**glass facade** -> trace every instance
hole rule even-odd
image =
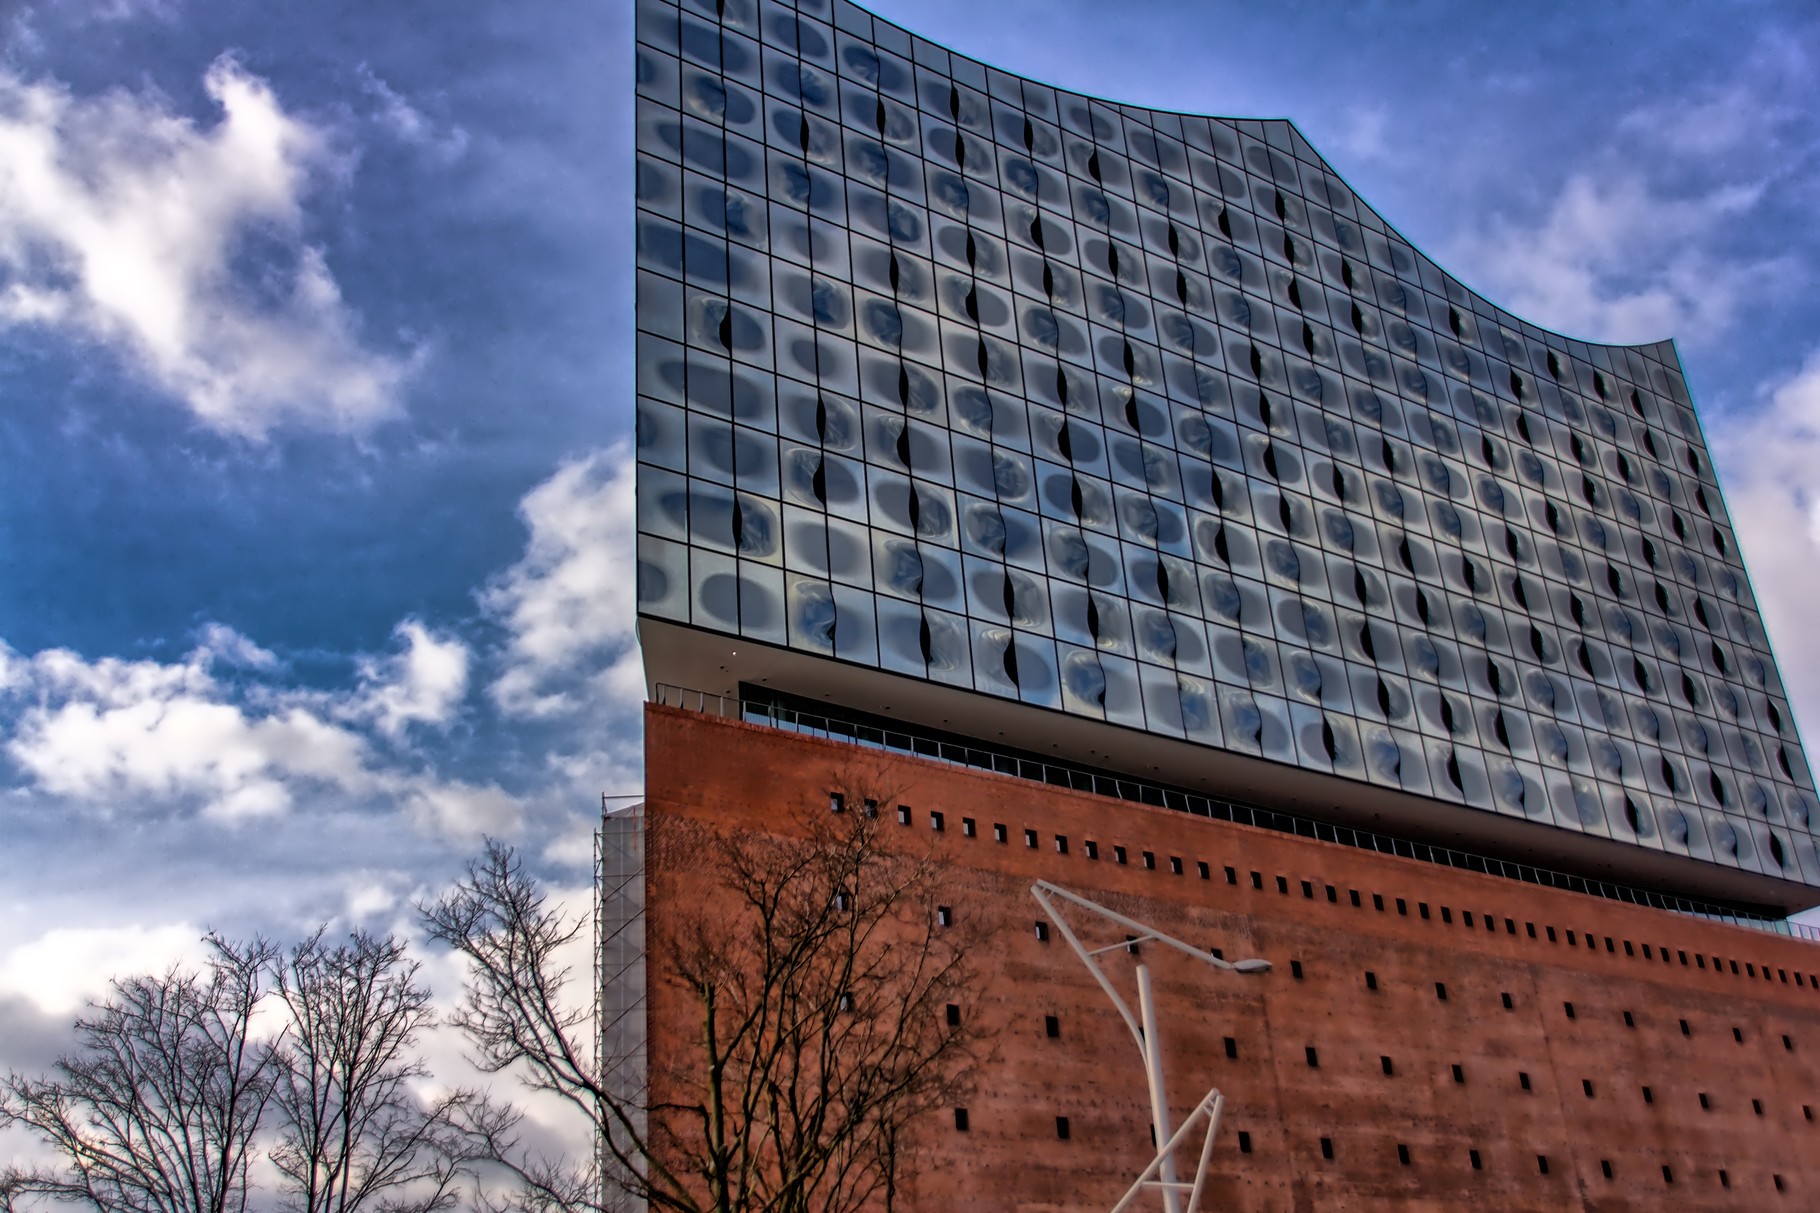
[[[1540,330],[1482,300],[1413,249],[1348,189],[1288,122],[1217,119],[1138,109],[1037,85],[938,48],[839,0],[637,0],[638,596],[642,615],[1818,886],[1813,786],[1673,346],[1593,346]]]

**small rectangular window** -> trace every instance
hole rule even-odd
[[[1291,975],[1294,980],[1302,980],[1304,976],[1302,962],[1299,960],[1291,960]]]
[[[1572,1020],[1577,1018],[1573,1002],[1564,1002],[1564,1012],[1567,1019]]]
[[[1710,1110],[1711,1108],[1709,1093],[1701,1092],[1698,1095],[1700,1107],[1704,1110]]]
[[[1314,899],[1314,892],[1312,882],[1305,880],[1299,882],[1304,899]]]
[[[1443,905],[1440,909],[1441,919],[1444,924],[1451,924],[1453,920],[1451,908]]]
[[[1197,869],[1199,877],[1202,881],[1210,880],[1210,865],[1204,861],[1197,861]]]
[[[1024,835],[1027,849],[1035,849],[1038,845],[1038,831],[1031,828],[1025,828]]]
[[[1534,922],[1526,922],[1525,925],[1527,937],[1533,939],[1537,939],[1537,932]]]
[[[1473,912],[1469,911],[1462,911],[1462,919],[1463,925],[1469,928],[1474,926],[1474,921]]]
[[[1682,966],[1685,967],[1689,964],[1687,957],[1687,953],[1683,950],[1677,950],[1677,955]]]
[[[956,1130],[960,1132],[967,1132],[969,1128],[969,1114],[966,1108],[955,1108],[954,1113],[954,1125]]]
[[[1244,1130],[1239,1130],[1237,1133],[1239,1152],[1247,1155],[1252,1153],[1252,1140],[1249,1132]]]
[[[1804,1119],[1811,1122],[1815,1119],[1814,1111],[1811,1105],[1803,1105],[1803,1109]]]
[[[853,995],[849,992],[843,992],[839,995],[838,1004],[839,1011],[847,1012],[853,1010],[854,1004]]]
[[[1507,934],[1515,936],[1517,934],[1516,925],[1513,919],[1506,918],[1505,922]]]
[[[1418,902],[1418,913],[1420,918],[1424,920],[1430,919],[1430,908],[1427,902]]]
[[[1055,1015],[1045,1015],[1045,1034],[1047,1038],[1055,1039],[1060,1037],[1059,1018]]]
[[[946,1021],[949,1026],[959,1026],[961,1022],[961,1016],[960,1007],[956,1004],[946,1004]]]
[[[1566,932],[1566,938],[1569,946],[1577,946],[1577,938],[1574,930],[1568,929]]]
[[[1411,1165],[1411,1157],[1408,1145],[1400,1142],[1397,1146],[1398,1159],[1400,1163],[1405,1166]]]
[[[1731,1186],[1727,1169],[1721,1168],[1718,1172],[1718,1176],[1722,1187],[1727,1189]]]
[[[1753,1098],[1751,1102],[1755,1115],[1762,1117],[1764,1114],[1764,1104],[1760,1098]]]
[[[1608,1180],[1612,1179],[1614,1174],[1611,1162],[1607,1159],[1602,1159],[1600,1164],[1603,1177]]]
[[[1772,1175],[1774,1187],[1776,1191],[1781,1192],[1785,1190],[1785,1185],[1783,1176],[1780,1173]]]
[[[965,837],[975,837],[977,833],[976,823],[974,819],[969,817],[962,818],[962,832]]]
[[[1503,1007],[1507,1010],[1514,1010],[1514,1002],[1512,996],[1509,992],[1502,992],[1501,997]]]
[[[1648,1104],[1653,1104],[1653,1092],[1650,1086],[1645,1085],[1641,1089],[1644,1102]]]
[[[897,819],[900,825],[909,825],[911,820],[911,811],[909,806],[900,804],[896,808]]]
[[[1035,922],[1035,933],[1036,939],[1040,942],[1048,942],[1049,938],[1049,923],[1039,920]]]
[[[939,811],[931,811],[929,815],[931,828],[933,832],[944,832],[945,828],[945,816],[943,812]]]
[[[1484,921],[1485,927],[1488,932],[1495,932],[1496,928],[1496,920],[1494,915],[1490,914],[1484,914]]]
[[[1788,979],[1787,973],[1785,970],[1779,969],[1777,971],[1782,984],[1788,984]]]
[[[1227,866],[1223,869],[1226,882],[1229,885],[1238,885],[1238,879],[1235,867]]]
[[[1679,1020],[1680,1030],[1684,1037],[1691,1037],[1691,1029],[1688,1021],[1684,1018]]]
[[[1794,1047],[1791,1036],[1787,1034],[1782,1034],[1782,1041],[1786,1051],[1794,1052]]]
[[[1068,855],[1069,845],[1066,835],[1054,835],[1054,843],[1057,854]]]
[[[1368,990],[1375,991],[1379,988],[1375,972],[1367,971],[1364,975],[1365,983]]]
[[[1286,877],[1279,875],[1275,877],[1277,889],[1280,895],[1287,895],[1288,891],[1288,882]]]
[[[1538,1154],[1537,1159],[1539,1173],[1546,1176],[1549,1172],[1549,1165],[1547,1156],[1544,1154]]]
[[[1183,860],[1177,856],[1172,856],[1170,859],[1170,870],[1173,875],[1180,876],[1184,874]]]
[[[994,839],[998,843],[1002,844],[1007,842],[1007,827],[1002,823],[994,823],[993,829]]]
[[[1741,1028],[1734,1026],[1733,1033],[1735,1041],[1740,1044],[1744,1042],[1744,1036]]]
[[[937,916],[938,924],[943,927],[947,927],[952,925],[952,911],[950,907],[944,906],[937,906]]]
[[[876,819],[878,815],[878,801],[873,798],[865,798],[863,802],[863,815],[869,819]]]
[[[1623,944],[1626,955],[1632,957],[1636,955],[1632,942],[1624,939]]]
[[[1114,859],[1116,864],[1123,865],[1127,863],[1128,859],[1126,848],[1121,845],[1114,845]]]
[[[1530,1077],[1527,1072],[1519,1072],[1519,1079],[1521,1090],[1528,1091],[1532,1090]]]
[[[1238,1046],[1235,1038],[1228,1036],[1223,1038],[1223,1043],[1225,1056],[1229,1059],[1238,1059]]]
[[[1099,857],[1099,849],[1096,841],[1092,840],[1086,840],[1083,845],[1086,857],[1091,860],[1097,860]]]
[[[1336,887],[1330,884],[1325,886],[1326,899],[1331,903],[1338,903],[1338,892]]]
[[[1256,890],[1261,890],[1264,888],[1262,874],[1255,870],[1250,872],[1250,878],[1252,887]]]
[[[1641,945],[1642,955],[1645,960],[1650,960],[1654,959],[1652,951],[1651,945],[1645,943]]]
[[[1623,1020],[1626,1026],[1634,1029],[1636,1025],[1633,1013],[1627,1010],[1623,1012]]]
[[[1406,900],[1400,897],[1395,899],[1396,910],[1399,916],[1408,916],[1408,909]]]
[[[1551,926],[1546,926],[1545,931],[1546,937],[1549,942],[1558,942],[1557,934],[1555,928]]]
[[[1069,1118],[1065,1116],[1058,1116],[1056,1119],[1056,1134],[1058,1139],[1063,1140],[1069,1140],[1070,1136],[1070,1125]]]
[[[1148,851],[1143,851],[1141,854],[1143,866],[1146,870],[1155,870],[1156,866],[1155,853]]]
[[[1354,908],[1360,908],[1362,904],[1359,892],[1355,889],[1348,890],[1351,904]]]
[[[1454,1063],[1451,1067],[1453,1081],[1457,1084],[1464,1084],[1465,1080],[1463,1066],[1458,1063]]]
[[[1604,937],[1605,948],[1608,954],[1615,954],[1615,945],[1613,937]]]
[[[845,809],[845,798],[843,794],[838,792],[831,792],[829,798],[829,803],[830,811],[834,813],[842,813]]]
[[[1306,1063],[1309,1068],[1319,1068],[1319,1063],[1318,1052],[1315,1046],[1305,1046],[1305,1057]]]
[[[1219,947],[1213,947],[1209,949],[1210,953],[1214,958],[1222,960],[1224,959],[1223,949]]]
[[[1469,1149],[1469,1159],[1472,1169],[1477,1170],[1482,1170],[1482,1161],[1480,1153],[1477,1149]]]
[[[1387,1056],[1381,1056],[1380,1061],[1382,1072],[1385,1076],[1394,1076],[1394,1064],[1391,1057]]]
[[[1334,1148],[1331,1138],[1323,1137],[1320,1140],[1320,1148],[1322,1159],[1331,1161],[1334,1157]]]
[[[1444,983],[1438,982],[1434,984],[1437,1000],[1445,1002],[1447,999],[1447,991]]]
[[[1382,894],[1374,893],[1372,896],[1375,910],[1379,912],[1383,912],[1385,908],[1384,900]]]
[[[1584,1096],[1590,1099],[1595,1097],[1594,1092],[1594,1085],[1590,1079],[1583,1079],[1582,1082]]]
[[[1671,1166],[1667,1164],[1663,1164],[1661,1168],[1665,1184],[1672,1185],[1674,1182],[1673,1174]]]

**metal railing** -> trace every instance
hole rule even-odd
[[[657,704],[1006,775],[1081,792],[1160,807],[1454,868],[1681,914],[1820,944],[1820,928],[1781,919],[1755,916],[1700,901],[1320,821],[1193,792],[944,739],[904,728],[889,728],[772,703],[658,684],[653,695]]]

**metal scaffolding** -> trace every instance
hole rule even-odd
[[[603,795],[601,827],[595,839],[595,913],[596,1067],[607,1095],[628,1110],[640,1139],[644,1138],[647,1083],[647,982],[644,864],[644,806],[642,801],[610,810]],[[601,1208],[643,1213],[646,1202],[630,1195],[626,1177],[614,1174],[616,1165],[604,1139],[596,1148]]]

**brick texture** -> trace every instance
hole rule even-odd
[[[648,912],[653,940],[690,916],[713,912],[712,872],[702,871],[700,837],[707,830],[791,831],[797,810],[818,807],[858,769],[895,796],[883,807],[889,845],[950,860],[954,911],[985,930],[980,982],[963,1011],[995,1036],[962,1134],[949,1116],[919,1127],[922,1163],[899,1207],[918,1211],[1109,1209],[1149,1157],[1147,1104],[1136,1045],[1110,1005],[1064,942],[1038,940],[1031,882],[1045,879],[1232,959],[1260,955],[1276,967],[1261,978],[1221,973],[1165,949],[1148,949],[1176,1120],[1213,1085],[1227,1096],[1208,1207],[1226,1210],[1482,1210],[1813,1209],[1820,1197],[1820,946],[1654,910],[737,723],[651,706],[647,711]],[[659,1098],[667,1059],[687,1055],[689,1024],[652,959],[650,1057]],[[1091,947],[1123,938],[1077,914],[1070,917]],[[1107,968],[1128,984],[1131,959],[1114,951]]]

